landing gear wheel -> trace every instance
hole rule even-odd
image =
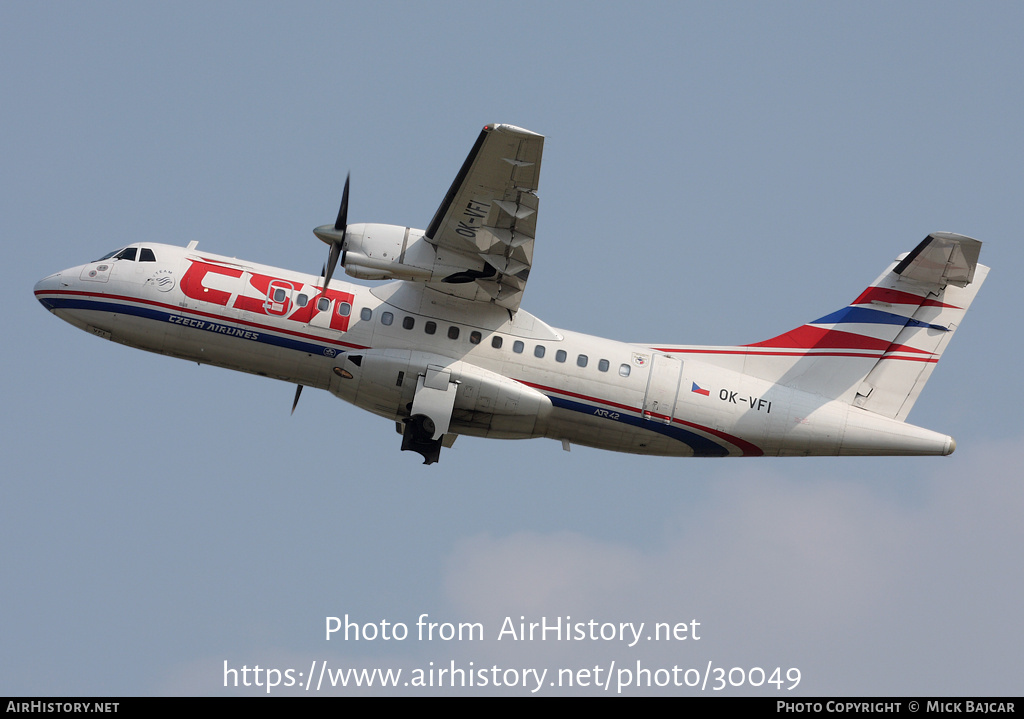
[[[442,438],[432,440],[435,430],[435,423],[431,418],[425,415],[417,415],[403,420],[405,427],[401,449],[405,451],[414,451],[424,456],[424,464],[432,464],[438,462],[442,444]]]

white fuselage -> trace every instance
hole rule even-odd
[[[38,282],[36,297],[59,317],[92,333],[137,348],[324,389],[357,406],[398,422],[408,417],[418,388],[439,375],[458,386],[447,434],[503,438],[548,437],[570,443],[634,453],[679,456],[831,455],[843,454],[949,454],[955,445],[947,436],[744,373],[742,359],[709,347],[658,349],[551,328],[527,312],[469,303],[410,281],[367,287],[334,280],[326,294],[319,289],[320,278],[178,247],[140,243],[155,259],[109,259],[69,269]]]

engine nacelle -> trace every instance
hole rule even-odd
[[[346,230],[341,263],[346,273],[354,278],[371,280],[398,279],[423,282],[440,281],[455,274],[480,269],[483,262],[466,257],[465,262],[453,265],[448,261],[440,261],[433,246],[423,239],[425,232],[413,228],[382,224],[359,223],[349,225]]]
[[[422,231],[393,225],[360,223],[349,225],[346,230],[341,263],[346,273],[360,279],[400,279],[426,281],[431,277],[433,261],[422,266],[413,259],[417,252],[409,253],[410,244],[415,245],[422,237]]]

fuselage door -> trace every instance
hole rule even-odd
[[[343,332],[347,329],[349,320],[352,311],[351,294],[338,298],[330,298],[324,295],[320,295],[315,298],[308,324],[312,327],[319,329],[330,329],[339,332]]]
[[[664,354],[655,354],[651,364],[643,406],[642,417],[646,420],[660,421],[669,425],[673,419],[676,402],[678,395],[683,363],[676,357]]]

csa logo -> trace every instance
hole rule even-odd
[[[632,361],[636,366],[641,367],[645,366],[649,360],[649,356],[647,354],[633,353],[632,356]]]

